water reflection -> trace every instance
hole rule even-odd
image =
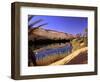
[[[42,43],[36,44],[32,43],[33,45],[31,47],[32,52],[31,50],[32,53],[31,54],[30,60],[34,63],[35,62],[34,66],[35,65],[47,65],[53,62],[65,57],[66,56],[70,53],[72,52],[72,48],[73,48],[70,42],[61,42],[57,43],[53,42],[55,43],[44,44],[40,44]],[[30,53],[29,54],[30,56]],[[36,61],[33,61],[34,60]]]
[[[65,43],[57,43],[45,44],[40,44],[42,45],[38,44],[34,44],[33,47],[34,52],[35,51],[47,49],[49,49],[53,48],[51,49],[55,48],[62,47],[66,45],[67,44],[69,43],[67,42]]]

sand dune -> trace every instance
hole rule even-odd
[[[64,39],[68,40],[76,37],[75,35],[70,34],[56,31],[52,30],[45,29],[41,27],[42,28],[38,28],[32,29],[32,30],[29,34],[28,38],[30,39],[28,40],[33,40],[34,42],[34,38],[38,40],[39,39],[54,39],[52,40],[56,39],[56,40],[60,39]]]

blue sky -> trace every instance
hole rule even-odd
[[[86,27],[87,29],[88,23],[88,18],[86,17],[72,17],[64,16],[66,17],[62,16],[53,16],[39,15],[34,15],[36,16],[32,15],[35,16],[29,21],[29,25],[30,24],[35,21],[40,19],[44,19],[43,20],[42,22],[36,24],[36,26],[35,24],[33,28],[42,24],[47,23],[49,24],[42,27],[45,29],[56,30],[56,31],[68,33],[73,34],[82,33],[83,32]]]

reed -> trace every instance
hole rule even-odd
[[[40,66],[48,65],[61,59],[67,56],[69,54],[65,53],[64,54],[60,54],[50,55],[38,60],[36,60],[37,65]]]

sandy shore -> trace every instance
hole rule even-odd
[[[78,56],[81,57],[79,56],[81,52],[82,53],[83,53],[87,51],[88,49],[88,47],[84,47],[84,48],[79,49],[70,54],[64,58],[58,61],[51,64],[49,65],[63,65],[71,62],[71,60],[72,60]],[[86,55],[88,54],[84,54],[82,55]]]

